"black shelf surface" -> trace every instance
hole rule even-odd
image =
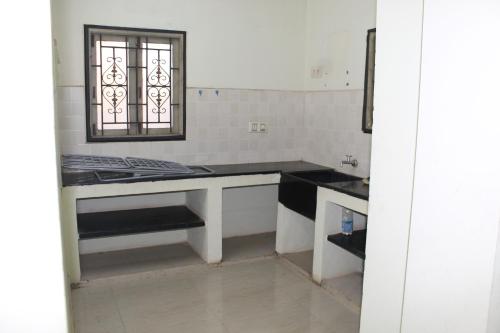
[[[111,211],[88,213],[81,213],[77,215],[77,219],[78,231],[80,239],[88,239],[92,238],[134,234],[191,228],[205,226],[204,221],[186,206],[170,206],[168,207],[148,208],[127,210]]]
[[[329,235],[327,239],[334,244],[340,247],[357,256],[362,259],[365,259],[366,234],[366,229],[362,230],[354,231],[352,235],[348,236],[341,233],[337,234]]]

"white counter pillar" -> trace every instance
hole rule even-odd
[[[222,187],[216,185],[212,185],[206,190],[201,190],[188,192],[186,200],[188,206],[198,214],[205,222],[205,227],[201,228],[196,228],[188,230],[188,241],[192,247],[200,256],[204,260],[208,263],[219,263],[222,259]]]
[[[60,202],[61,226],[63,241],[63,254],[65,271],[71,283],[76,283],[80,281],[81,275],[79,257],[78,239],[79,239],[77,227],[76,200],[74,193],[70,190],[66,190],[65,195],[60,195]]]

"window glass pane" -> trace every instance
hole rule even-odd
[[[143,78],[143,90],[142,95],[147,97],[146,106],[143,110],[143,120],[147,122],[146,126],[149,128],[171,128],[171,55],[170,44],[164,43],[142,43],[142,57],[146,70],[146,77]]]
[[[101,69],[96,71],[96,77],[97,103],[102,103],[102,107],[98,108],[97,121],[97,126],[98,130],[127,129],[128,116],[127,89],[128,91],[127,74],[127,62],[126,42],[106,41],[96,40],[96,53],[98,60],[98,64],[102,63]]]

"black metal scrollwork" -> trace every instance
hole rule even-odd
[[[110,106],[107,110],[108,113],[113,114],[119,114],[123,112],[123,108],[120,106],[127,95],[127,77],[125,73],[118,64],[122,62],[122,57],[106,57],[106,63],[109,63],[109,67],[102,73],[101,78],[102,96]]]
[[[162,65],[166,65],[167,63],[165,59],[160,59],[154,58],[151,62],[154,66],[153,70],[149,73],[147,79],[148,89],[147,94],[150,101],[152,101],[153,105],[151,112],[157,114],[162,114],[167,112],[167,108],[164,106],[167,100],[169,100],[171,91],[170,92],[170,87],[171,79],[169,73],[164,69]]]

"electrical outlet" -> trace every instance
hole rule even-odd
[[[258,133],[259,131],[259,123],[257,122],[249,122],[248,127],[248,132],[251,133]]]
[[[266,133],[267,131],[267,124],[263,122],[260,122],[259,125],[259,132],[262,133]]]

